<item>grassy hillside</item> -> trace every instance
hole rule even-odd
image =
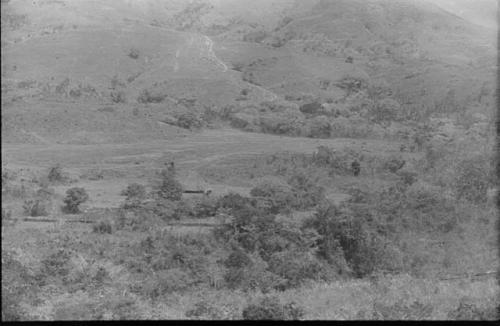
[[[417,104],[431,108],[445,101],[473,107],[476,100],[490,94],[494,79],[492,72],[495,55],[492,33],[428,3],[401,1],[312,1],[307,3],[292,1],[247,2],[199,1],[186,4],[179,2],[129,2],[125,5],[110,0],[104,7],[92,2],[37,1],[30,4],[17,0],[2,4],[2,22],[6,27],[2,58],[3,103],[36,98],[91,102],[102,105],[126,103],[137,106],[162,104],[162,112],[175,113],[175,106],[200,114],[207,107],[256,107],[263,101],[286,100],[300,105],[315,101],[349,105],[351,90],[346,92],[344,80],[358,80],[367,88],[384,85],[390,89],[390,97],[403,106],[411,107]]]

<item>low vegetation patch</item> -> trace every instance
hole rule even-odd
[[[64,200],[65,205],[64,210],[69,213],[71,214],[75,214],[80,212],[79,205],[85,202],[90,198],[84,188],[78,187],[74,187],[69,189],[66,192],[66,196]]]

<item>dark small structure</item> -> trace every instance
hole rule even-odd
[[[356,160],[351,163],[351,168],[353,172],[354,177],[355,176],[358,176],[360,172],[360,163]]]
[[[209,196],[211,194],[212,190],[208,189],[209,190],[184,190],[183,193],[192,194],[202,194],[206,196]]]

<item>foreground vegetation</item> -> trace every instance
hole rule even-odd
[[[423,156],[413,165],[396,156],[373,158],[351,151],[335,151],[321,146],[312,154],[279,153],[250,160],[239,178],[256,179],[248,197],[233,192],[219,197],[203,195],[198,198],[184,198],[174,170],[166,169],[159,173],[152,184],[130,184],[122,193],[124,199],[121,208],[86,217],[94,222],[91,227],[67,223],[43,229],[4,226],[2,232],[2,264],[2,320],[191,318],[204,319],[496,319],[498,287],[491,273],[496,267],[495,206],[487,191],[495,184],[484,148],[475,151],[433,154],[429,143]],[[3,171],[3,201],[18,197],[42,207],[56,208],[54,202],[64,202],[63,211],[74,216],[81,215],[78,205],[89,198],[84,188],[72,187],[59,166],[35,182],[39,190],[17,187],[15,174]],[[326,189],[331,182],[340,178],[351,180],[340,187],[351,196],[347,200],[336,204],[327,198]],[[373,171],[363,170],[359,177],[352,177],[351,160],[372,163]],[[209,223],[207,227],[186,230],[172,224],[191,221]],[[68,184],[67,198],[57,198],[51,187],[57,183]],[[376,176],[362,188],[355,180]],[[32,214],[33,208],[25,211],[26,216],[49,215],[50,211]],[[10,211],[2,209],[2,220],[11,221]],[[208,175],[217,178],[216,170],[206,169]],[[466,145],[457,142],[455,149]]]

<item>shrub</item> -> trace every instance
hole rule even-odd
[[[256,253],[248,256],[250,260],[248,263],[244,261],[240,262],[233,262],[238,263],[245,264],[244,267],[231,267],[227,269],[225,274],[224,279],[228,287],[232,289],[240,288],[244,291],[252,291],[259,290],[264,293],[265,293],[283,286],[285,280],[268,270],[268,264]]]
[[[12,211],[10,210],[8,210],[2,207],[1,213],[2,215],[1,214],[2,221],[4,221],[10,219],[12,215]]]
[[[110,94],[111,100],[115,103],[125,103],[126,101],[125,93],[122,91],[112,91]]]
[[[162,270],[158,271],[154,281],[155,281],[154,287],[157,291],[152,292],[154,298],[155,293],[160,296],[165,294],[169,294],[173,292],[181,292],[188,289],[195,281],[190,274],[190,273],[179,268],[170,268],[172,269]]]
[[[235,113],[230,115],[230,123],[232,127],[242,129],[248,128],[253,126],[255,118],[253,115],[244,113]]]
[[[269,260],[269,270],[287,281],[281,289],[293,288],[301,285],[306,280],[315,280],[324,279],[325,274],[322,265],[316,257],[308,252],[297,252],[297,250],[288,250],[284,251],[278,252],[272,255]]]
[[[48,200],[55,195],[55,192],[53,188],[50,188],[42,186],[35,194],[37,198],[39,198],[43,200]]]
[[[300,122],[301,118],[292,116],[285,116],[273,113],[265,116],[260,117],[259,121],[259,125],[262,131],[262,132],[276,134],[299,135],[301,134],[301,130],[300,130],[302,123]],[[252,117],[248,117],[246,121],[253,121]]]
[[[72,89],[69,91],[69,95],[74,98],[79,98],[82,94],[82,90],[79,88],[74,88],[76,89]]]
[[[369,201],[369,193],[357,187],[350,187],[347,192],[350,196],[348,200],[349,203],[368,203]]]
[[[1,307],[1,318],[2,322],[22,321],[23,317],[23,312],[21,308],[20,302],[18,302],[16,297],[9,289],[5,288],[2,281],[2,292],[1,296],[2,300]]]
[[[376,101],[375,105],[371,107],[371,115],[374,122],[378,123],[383,122],[387,122],[397,120],[400,109],[400,106],[398,102],[389,98],[387,98],[382,100]]]
[[[261,31],[256,31],[250,32],[244,35],[243,37],[243,41],[246,42],[252,42],[259,43],[263,41],[268,35],[267,36],[267,32],[263,31],[259,30]]]
[[[266,296],[255,303],[247,305],[242,312],[242,316],[244,320],[295,320],[303,318],[304,314],[304,309],[298,305],[293,301],[285,305],[281,304],[278,298],[273,296]]]
[[[90,198],[84,188],[78,187],[74,187],[69,189],[66,192],[66,198],[64,199],[65,207],[66,212],[74,214],[79,212],[79,205],[85,202]]]
[[[242,250],[238,248],[235,248],[230,254],[224,262],[225,267],[228,268],[244,268],[252,263],[252,262],[249,256]]]
[[[126,189],[121,192],[121,196],[126,196],[127,199],[131,199],[135,198],[141,200],[145,198],[146,196],[146,191],[144,186],[140,184],[136,183],[133,183],[128,185]]]
[[[464,297],[460,299],[458,307],[448,313],[448,318],[452,320],[496,320],[500,317],[497,308],[483,309],[479,308],[473,301],[470,297]]]
[[[202,122],[196,117],[196,115],[191,112],[187,112],[179,116],[177,120],[177,125],[182,128],[186,129],[190,129],[199,128],[202,126]]]
[[[363,89],[365,89],[368,87],[368,83],[365,79],[357,77],[350,76],[346,76],[337,82],[336,86],[347,91],[347,95],[358,92]]]
[[[322,113],[323,111],[322,105],[319,102],[315,101],[315,102],[303,104],[304,105],[300,106],[300,111],[305,114],[313,115],[317,115]]]
[[[157,198],[153,204],[151,212],[162,219],[164,221],[175,220],[179,220],[183,218],[183,217],[192,216],[193,212],[193,208],[190,203],[183,200],[176,200],[168,199],[160,197],[161,198]]]
[[[271,213],[277,213],[284,210],[289,209],[293,206],[294,196],[291,186],[279,180],[273,180],[266,179],[261,182],[251,189],[250,194],[255,197],[259,197],[270,198],[271,204],[269,208]]]
[[[313,162],[318,165],[322,166],[326,166],[330,164],[333,159],[333,153],[331,149],[325,146],[322,145],[317,148],[316,152],[313,153]]]
[[[62,168],[59,164],[55,166],[50,168],[48,175],[48,180],[51,182],[60,182],[64,181],[64,180]]]
[[[68,275],[70,266],[69,267],[70,255],[67,249],[58,249],[57,251],[53,252],[43,259],[41,261],[41,274],[47,277],[54,277],[59,278],[64,277]]]
[[[305,312],[304,308],[300,306],[293,301],[290,302],[284,305],[284,309],[285,317],[286,320],[299,320],[303,318],[305,314]]]
[[[261,84],[257,81],[255,76],[252,71],[248,70],[244,70],[242,76],[242,80],[254,85],[261,86]]]
[[[23,208],[25,213],[29,216],[35,217],[40,216],[47,216],[48,214],[48,205],[47,201],[39,199],[32,199],[24,201]]]
[[[98,223],[93,225],[93,232],[95,233],[104,234],[106,233],[111,234],[112,232],[112,226],[110,222],[102,220]]]
[[[143,199],[146,198],[146,188],[142,185],[137,183],[133,183],[128,185],[126,189],[121,192],[121,196],[126,196],[125,201],[124,205],[123,203],[123,208],[131,208],[138,207],[140,206]]]
[[[203,218],[208,217],[215,216],[217,212],[217,201],[211,198],[210,198],[205,197],[198,201],[197,201],[193,208],[191,209],[191,213],[194,217],[199,218]]]
[[[154,93],[146,89],[144,89],[139,95],[137,99],[138,102],[143,103],[161,103],[167,96],[163,94],[159,93]]]
[[[414,226],[411,227],[423,227],[428,229],[441,228],[447,228],[456,224],[456,206],[454,202],[445,196],[442,188],[422,182],[416,182],[407,189],[404,202],[412,217],[409,222]]]
[[[308,137],[315,138],[329,138],[331,135],[332,128],[330,123],[327,117],[323,115],[320,115],[306,121],[309,126],[310,130]]]
[[[241,62],[232,62],[232,69],[240,72],[244,72],[243,71],[245,67],[245,64]]]
[[[392,305],[386,305],[378,303],[374,303],[372,318],[374,320],[425,320],[430,318],[434,309],[433,305],[428,304],[424,304],[419,301],[414,301],[411,305],[405,304],[398,302]]]
[[[303,173],[296,173],[288,180],[288,184],[292,187],[293,191],[294,199],[292,206],[297,209],[304,209],[315,206],[325,199],[325,191],[323,187],[317,185],[317,183],[309,177]]]
[[[410,170],[406,170],[402,169],[404,170],[398,170],[397,173],[401,180],[406,186],[410,186],[415,183],[418,179],[418,174],[415,172]]]
[[[464,199],[476,203],[484,203],[487,199],[487,192],[492,178],[489,172],[488,162],[486,158],[482,157],[475,157],[473,158],[464,160],[459,163],[456,172],[457,175],[454,186],[457,199]]]
[[[439,162],[443,160],[446,154],[446,152],[442,146],[438,146],[434,144],[429,144],[429,145],[425,147],[424,158],[424,168],[425,170],[429,170],[433,169],[437,166]]]
[[[158,187],[157,193],[160,198],[166,199],[174,201],[178,201],[182,198],[183,188],[182,186],[169,171],[165,169],[166,170],[162,170],[160,183]]]
[[[230,211],[235,211],[243,209],[247,207],[252,206],[251,200],[249,198],[241,196],[242,195],[235,193],[231,192],[219,198],[219,199],[217,203],[217,207],[232,210]]]
[[[27,318],[23,308],[24,304],[23,304],[26,299],[36,299],[38,295],[39,289],[35,281],[34,276],[26,266],[16,259],[12,252],[6,251],[2,248],[1,256],[2,268],[1,303],[1,321],[19,321]]]
[[[129,57],[133,59],[138,59],[139,55],[140,55],[140,51],[136,48],[130,48],[128,54]]]
[[[341,272],[345,269],[344,260],[357,277],[362,277],[376,271],[378,260],[382,253],[381,251],[385,244],[383,240],[367,227],[371,224],[363,218],[365,216],[356,216],[351,211],[346,208],[340,208],[335,205],[327,202],[326,205],[319,206],[314,216],[304,222],[304,228],[314,228],[321,237],[318,248],[318,254],[323,257],[330,263],[339,267]]]
[[[189,318],[195,317],[196,318],[200,318],[204,316],[205,316],[209,319],[219,319],[220,313],[219,309],[217,309],[217,307],[210,303],[206,301],[199,301],[193,306],[195,307],[191,309],[187,311],[186,310],[185,316]]]
[[[388,170],[392,173],[396,173],[399,170],[404,166],[406,162],[402,158],[398,157],[391,157],[385,162],[384,163],[384,169]]]

